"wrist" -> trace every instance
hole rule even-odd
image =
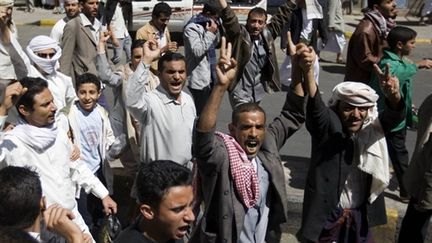
[[[0,105],[0,116],[6,116],[8,114],[8,110],[6,109],[4,105]]]

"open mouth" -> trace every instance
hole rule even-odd
[[[258,145],[259,144],[258,141],[254,140],[249,140],[247,141],[246,142],[246,146],[249,148],[256,148]]]
[[[178,231],[177,233],[177,237],[181,238],[186,235],[189,231],[190,227],[188,224],[187,226],[179,227],[177,231]]]
[[[182,84],[182,82],[180,81],[176,82],[172,82],[171,85],[172,87],[177,89],[181,88]]]

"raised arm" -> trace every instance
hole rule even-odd
[[[293,11],[296,7],[296,5],[293,1],[289,0],[286,0],[285,4],[281,5],[278,9],[277,13],[272,16],[270,20],[270,22],[267,26],[270,31],[271,32],[274,39],[280,34],[283,28],[290,19]]]
[[[150,65],[153,61],[158,59],[160,54],[160,49],[158,46],[157,41],[152,39],[145,42],[143,46],[143,57],[137,68],[133,74],[129,78],[126,87],[126,105],[129,110],[134,117],[139,120],[144,120],[147,114],[148,108],[147,103],[143,94],[146,92],[145,86],[149,82],[151,73],[150,69]]]
[[[374,71],[378,78],[378,82],[380,86],[382,92],[387,101],[387,103],[390,107],[391,109],[395,110],[399,110],[402,106],[401,102],[401,98],[398,78],[396,76],[390,75],[390,64],[387,64],[384,72],[381,70],[377,64],[374,64],[373,67]]]
[[[104,83],[114,87],[119,87],[122,83],[123,77],[120,73],[113,72],[107,59],[106,52],[106,44],[107,40],[112,37],[109,35],[105,35],[105,33],[101,32],[97,49],[98,55],[97,53],[96,60],[96,67],[100,78]],[[114,39],[116,38],[111,38]]]
[[[215,85],[213,89],[209,99],[206,104],[202,112],[196,127],[197,131],[202,132],[208,132],[213,131],[216,125],[217,116],[220,106],[223,97],[230,84],[234,78],[237,70],[236,65],[236,61],[231,58],[231,53],[232,49],[230,43],[226,44],[226,40],[223,36],[221,42],[220,55],[219,62],[216,68],[218,80]]]
[[[227,43],[228,42],[234,43],[233,42],[237,36],[241,34],[241,26],[239,22],[237,17],[234,12],[225,0],[219,0],[219,4],[220,4],[222,11],[221,9],[220,17],[226,32]]]

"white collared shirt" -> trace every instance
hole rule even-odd
[[[145,91],[146,84],[149,80],[150,74],[150,70],[148,65],[144,66],[141,61],[134,73],[129,79],[126,90],[126,104],[131,114],[141,123],[141,139],[140,160],[145,163],[157,160],[171,160],[185,166],[192,159],[192,133],[194,121],[196,117],[195,105],[191,96],[182,91],[180,95],[182,101],[178,101],[171,97],[163,87],[159,85],[156,89],[150,92]]]
[[[88,25],[90,30],[91,31],[95,41],[97,44],[99,41],[99,34],[101,30],[102,26],[98,19],[96,19],[95,17],[93,25],[90,21],[83,13],[79,13],[81,14],[79,15],[82,21],[82,24],[87,27]]]

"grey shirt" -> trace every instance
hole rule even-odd
[[[217,45],[219,39],[219,35],[218,31],[216,34],[206,30],[203,26],[192,21],[185,26],[183,35],[184,41],[184,50],[186,58],[187,65],[188,79],[188,86],[193,89],[201,90],[210,85],[211,79],[211,75],[210,64],[208,55],[208,51],[213,47]]]
[[[191,96],[182,91],[180,102],[173,98],[168,93],[162,86],[158,86],[154,91],[146,92],[146,85],[149,81],[150,77],[150,65],[145,65],[141,62],[134,73],[129,78],[126,89],[126,105],[133,117],[138,120],[141,125],[140,150],[140,161],[146,163],[157,160],[171,160],[183,165],[186,165],[192,158],[191,150],[192,146],[192,131],[194,122],[196,115],[195,106]]]
[[[243,74],[239,82],[233,91],[233,95],[236,101],[236,104],[239,103],[259,102],[264,98],[265,94],[265,88],[261,79],[261,72],[263,68],[268,60],[267,55],[262,38],[252,41],[252,53],[251,58],[245,67]]]
[[[268,221],[269,209],[266,203],[266,196],[268,191],[269,185],[269,174],[265,169],[262,163],[257,156],[252,162],[254,166],[257,173],[259,185],[259,198],[257,203],[254,207],[247,209],[245,215],[243,228],[241,233],[239,242],[243,243],[264,242],[265,237],[267,228]]]

